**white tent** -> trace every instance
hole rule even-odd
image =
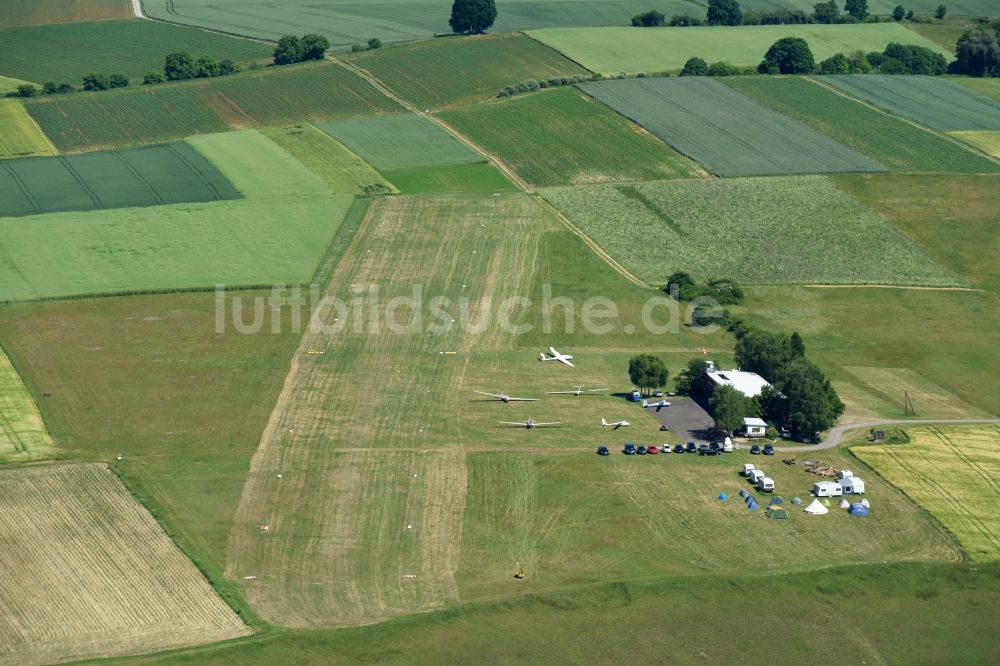
[[[814,499],[812,503],[803,510],[807,513],[817,515],[823,515],[828,513],[828,509],[817,499]]]
[[[865,498],[866,499],[862,499],[860,503],[861,504],[867,508],[871,506],[870,505],[869,501]]]
[[[850,504],[847,499],[843,499],[839,502],[838,507],[842,509],[849,509],[850,505]]]

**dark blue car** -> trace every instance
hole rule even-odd
[[[600,446],[597,450],[597,454],[603,456],[608,456],[610,452],[609,453],[609,449],[605,446]]]
[[[761,450],[759,445],[753,445],[750,450],[750,454],[757,455],[761,453]]]
[[[683,444],[678,444],[674,446],[674,452],[677,453],[683,453],[685,452],[685,448]]]
[[[636,455],[636,448],[634,444],[630,442],[626,442],[623,451],[625,455]]]

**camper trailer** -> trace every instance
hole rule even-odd
[[[845,480],[853,477],[852,471],[848,470],[839,470],[836,477],[838,481]]]
[[[764,472],[761,470],[753,469],[748,472],[747,477],[750,482],[755,484],[765,477]]]
[[[774,483],[772,479],[768,477],[763,477],[758,480],[757,485],[758,489],[764,492],[772,492],[774,489]]]
[[[840,480],[838,482],[844,494],[864,494],[865,490],[865,486],[864,481],[860,478],[851,476]]]
[[[749,478],[751,472],[755,469],[755,464],[745,463],[742,467],[741,475]]]
[[[831,497],[844,495],[842,486],[838,483],[830,481],[823,481],[814,484],[812,492],[816,497]]]

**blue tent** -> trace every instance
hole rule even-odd
[[[723,492],[719,494],[718,499],[721,501],[725,501],[728,499],[728,495],[724,492]]]
[[[750,497],[750,501],[747,504],[747,508],[750,510],[757,510],[759,507],[756,501],[751,498]]]
[[[771,500],[769,504],[770,505],[782,505],[783,503],[783,499],[779,496],[774,496]]]
[[[745,498],[745,503],[749,504],[756,501],[754,497],[753,497],[748,494]]]
[[[744,498],[746,498],[750,495],[748,491],[744,489],[740,489],[739,491],[739,495]]]
[[[869,516],[869,509],[860,503],[852,503],[849,509],[849,514],[852,516]]]

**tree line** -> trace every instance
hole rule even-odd
[[[737,0],[709,0],[705,17],[675,14],[669,19],[661,12],[654,9],[632,16],[631,25],[639,27],[671,27],[710,26],[769,25],[798,24],[833,24],[890,21],[916,20],[912,9],[908,10],[901,5],[895,7],[891,17],[877,17],[870,14],[867,0],[846,0],[842,11],[835,0],[814,3],[812,13],[782,8],[770,10],[747,10],[742,8]],[[948,10],[944,5],[939,5],[934,14],[938,20],[943,20]]]

